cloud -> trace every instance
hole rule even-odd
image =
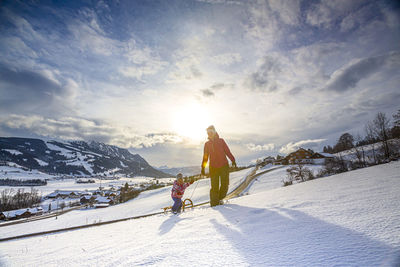
[[[355,11],[355,12],[351,13],[345,17],[343,19],[340,23],[340,28],[341,32],[347,32],[352,30],[363,24],[366,24],[370,18],[372,13],[368,6]]]
[[[1,81],[13,87],[21,88],[25,88],[29,87],[33,90],[40,95],[41,94],[50,94],[53,92],[57,93],[62,91],[62,87],[61,87],[59,82],[53,78],[47,77],[42,73],[37,72],[28,70],[21,70],[13,69],[8,66],[0,65],[0,77]]]
[[[275,145],[271,143],[270,144],[258,145],[251,143],[250,143],[246,145],[247,148],[252,151],[271,151],[275,149]]]
[[[143,135],[135,134],[133,129],[121,127],[115,127],[105,123],[93,120],[74,117],[65,117],[57,119],[47,118],[39,116],[13,115],[0,117],[0,131],[6,134],[11,133],[16,131],[25,133],[30,136],[33,134],[39,136],[53,138],[58,138],[66,140],[90,140],[99,141],[127,148],[140,148],[151,147],[158,144],[171,143],[180,143],[184,140],[179,136],[169,133],[155,133]]]
[[[263,62],[256,72],[253,72],[246,80],[245,85],[251,89],[257,91],[261,91],[272,92],[278,90],[277,77],[282,71],[281,66],[279,62],[275,57],[267,56],[263,58]]]
[[[117,41],[107,37],[106,34],[101,27],[98,22],[98,18],[96,12],[93,10],[88,8],[84,8],[79,11],[79,15],[76,19],[71,20],[67,23],[67,27],[70,33],[72,34],[74,43],[81,52],[93,53],[104,56],[110,56],[116,51]]]
[[[342,19],[346,15],[353,12],[353,11],[358,9],[365,2],[361,0],[346,1],[348,0],[329,0],[327,1],[321,1],[311,5],[307,12],[306,16],[306,20],[310,25],[315,26],[326,28],[331,28],[336,21]]]
[[[201,56],[187,55],[180,55],[185,52],[179,52],[177,56],[179,58],[174,64],[173,69],[168,75],[167,83],[178,83],[192,81],[200,78],[203,76],[203,72],[199,68],[200,63],[201,59]]]
[[[298,86],[293,88],[288,92],[290,95],[296,95],[300,93],[302,93],[300,92],[304,89],[303,88]]]
[[[210,59],[214,62],[220,65],[227,66],[237,63],[242,61],[242,56],[238,53],[224,53],[226,54],[222,54],[211,57]]]
[[[201,91],[204,97],[211,97],[215,95],[214,92],[209,89],[205,89],[201,90]]]
[[[343,92],[356,87],[358,83],[363,79],[367,78],[382,68],[385,63],[392,58],[399,58],[399,53],[398,52],[387,55],[372,57],[361,59],[354,59],[348,63],[348,64],[337,70],[331,75],[330,79],[327,83],[325,88],[330,91]]]
[[[281,0],[270,0],[269,5],[272,11],[277,13],[279,17],[282,22],[288,25],[297,25],[299,22],[301,13],[300,12],[300,0],[283,1]]]
[[[5,19],[15,27],[15,30],[19,35],[24,37],[24,39],[32,41],[41,41],[43,40],[43,36],[36,31],[28,21],[24,18],[16,15],[9,9],[5,7],[0,10],[0,16],[4,16]]]
[[[295,143],[291,142],[281,147],[282,148],[278,151],[281,153],[288,154],[296,150],[301,147],[308,148],[313,148],[318,147],[321,142],[326,141],[326,139],[316,139],[312,140],[308,139],[309,140],[305,140],[299,141]]]
[[[120,45],[124,47],[125,55],[129,62],[126,66],[119,68],[120,73],[127,77],[132,77],[141,80],[143,76],[148,75],[156,74],[161,70],[169,64],[160,58],[158,54],[147,46],[141,48],[137,45],[136,41],[132,39],[125,44]]]
[[[211,87],[201,90],[202,95],[205,97],[210,97],[215,96],[215,92],[221,90],[225,88],[229,88],[230,89],[234,87],[234,84],[216,83],[211,86]]]
[[[166,64],[166,62],[160,61],[150,61],[140,65],[135,65],[131,66],[123,67],[119,69],[119,72],[126,77],[134,78],[141,81],[143,76],[155,74],[161,70]]]
[[[259,52],[263,53],[274,49],[274,46],[278,44],[286,38],[290,38],[295,36],[290,31],[297,27],[298,27],[301,21],[301,17],[300,0],[287,1],[271,0],[269,1],[247,1],[246,3],[248,18],[243,23],[246,35],[252,40],[252,45],[257,48],[255,52]]]
[[[71,104],[77,95],[78,86],[76,82],[69,78],[65,79],[57,77],[59,76],[56,70],[50,70],[46,69],[38,70],[22,69],[2,64],[0,67],[0,92],[2,96],[0,100],[0,110],[8,111],[29,112],[27,111],[38,113],[42,111],[46,111],[55,105],[54,113],[65,111]]]
[[[271,10],[267,2],[266,1],[262,2],[260,0],[257,4],[252,4],[249,8],[249,17],[247,22],[245,25],[246,30],[246,34],[252,39],[259,49],[267,50],[273,47],[276,42],[281,38],[281,34],[278,21],[276,17]]]

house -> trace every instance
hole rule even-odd
[[[312,150],[308,150],[301,148],[300,148],[296,151],[291,153],[285,157],[285,160],[290,164],[296,164],[300,163],[307,164],[313,164],[313,160],[312,157],[314,153]]]
[[[113,205],[114,203],[114,201],[110,198],[109,197],[97,196],[94,201],[95,201],[96,204],[106,204]]]
[[[329,153],[317,152],[315,153],[314,153],[312,157],[314,162],[314,164],[325,164],[331,161],[335,158],[335,156]]]
[[[288,155],[282,160],[282,164],[296,164],[300,163],[305,164],[324,164],[328,162],[334,158],[333,154],[319,152],[315,152],[310,149],[307,150],[300,147],[297,151],[293,152]]]
[[[1,212],[0,215],[0,220],[13,220],[30,217],[34,215],[41,215],[43,214],[43,210],[41,207],[37,207],[35,208],[27,208],[15,210]]]
[[[104,193],[104,191],[99,189],[94,191],[91,193],[94,195],[102,196]]]
[[[121,192],[110,190],[105,190],[107,191],[103,191],[104,196],[109,197],[115,197],[119,195],[120,193]]]
[[[89,195],[85,195],[80,198],[80,203],[83,205],[87,204],[92,203],[95,201],[96,197],[96,196]]]
[[[265,166],[265,165],[274,163],[275,162],[275,158],[271,156],[267,156],[269,157],[264,158],[260,164],[261,166]]]
[[[43,215],[43,211],[44,212],[42,207],[34,207],[36,208],[29,209],[32,214],[35,215]]]
[[[56,191],[46,196],[46,198],[79,198],[80,196],[85,194],[85,192],[77,191],[66,191],[56,190]]]
[[[114,200],[109,197],[97,196],[94,201],[95,201],[94,207],[97,208],[105,208],[109,206],[114,204]]]

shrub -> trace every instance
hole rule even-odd
[[[283,185],[284,187],[287,186],[292,185],[292,181],[290,181],[282,180]]]
[[[282,180],[284,186],[286,186],[291,185],[294,181],[301,182],[314,179],[315,177],[312,171],[306,167],[304,167],[304,164],[299,164],[291,167],[286,170],[287,172],[287,176],[285,180]]]

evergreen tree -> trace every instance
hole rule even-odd
[[[334,148],[334,152],[340,152],[346,150],[352,149],[354,146],[354,139],[352,135],[348,133],[345,133],[341,135]]]

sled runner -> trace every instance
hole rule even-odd
[[[183,201],[182,202],[182,211],[185,211],[186,208],[193,208],[194,206],[192,200],[187,198]],[[172,206],[170,206],[162,208],[164,211],[164,213],[166,213],[172,209]]]

